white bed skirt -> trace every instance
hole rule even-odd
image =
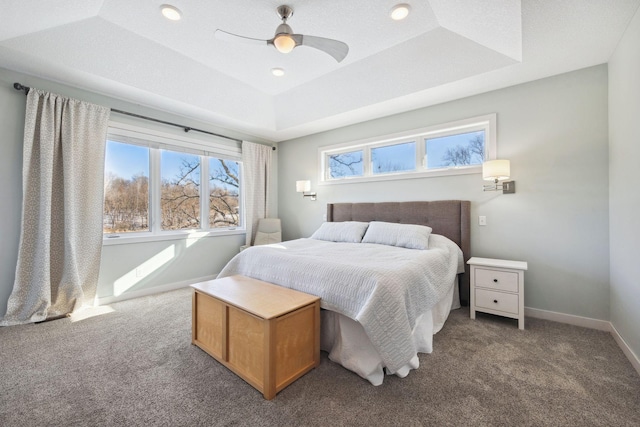
[[[327,310],[321,310],[321,350],[329,352],[329,359],[354,372],[375,386],[383,384],[384,374],[384,368],[382,360],[359,323],[343,315]],[[432,353],[433,334],[441,330],[449,314],[450,310],[460,308],[457,276],[449,291],[436,306],[419,317],[412,332],[415,347],[417,351],[409,363],[394,372],[386,372],[403,378],[408,375],[409,371],[419,367],[419,361],[417,353]]]

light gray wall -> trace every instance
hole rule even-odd
[[[238,251],[240,246],[244,244],[245,234],[227,236],[175,240],[103,246],[97,295],[101,298],[124,295],[128,292],[138,291],[158,286],[181,283],[190,283],[219,273],[224,266]],[[142,268],[140,277],[136,277],[137,268]]]
[[[6,303],[12,289],[17,259],[20,233],[22,188],[22,146],[25,112],[24,96],[13,89],[11,78],[0,70],[0,314],[4,315],[6,311]]]
[[[6,304],[13,286],[19,241],[22,197],[22,155],[25,101],[24,93],[13,90],[13,83],[16,82],[114,108],[177,123],[259,143],[270,143],[262,140],[226,129],[217,128],[201,122],[144,107],[96,93],[51,82],[0,68],[0,183],[0,272],[0,316],[6,312]],[[244,243],[244,234],[238,235],[204,238],[197,241],[180,240],[104,246],[98,288],[98,297],[112,296],[114,283],[121,278],[131,286],[127,288],[129,292],[168,284],[189,282],[199,278],[216,274],[237,251],[240,245]],[[162,251],[174,255],[139,281],[126,281],[127,274]],[[184,135],[184,130],[114,114],[118,121],[142,125],[170,133]],[[277,217],[277,174],[274,175],[275,198],[273,204],[273,215]],[[207,141],[208,136],[191,131],[189,137]],[[274,154],[274,170],[277,170],[277,150]]]
[[[598,319],[609,319],[608,150],[607,99],[607,66],[602,65],[464,99],[288,141],[279,144],[281,170],[279,176],[279,210],[286,239],[309,236],[320,224],[328,202],[395,201],[461,199],[472,200],[472,255],[528,261],[529,269],[525,275],[525,306]],[[498,157],[511,159],[512,178],[517,182],[517,193],[512,195],[482,191],[481,174],[337,185],[318,186],[318,147],[404,131],[495,112],[497,116]],[[319,193],[315,203],[295,192],[295,180],[311,179],[313,189]],[[487,215],[488,227],[477,226],[477,215]]]
[[[636,355],[640,357],[640,193],[637,186],[640,182],[640,170],[638,163],[640,156],[640,11],[638,11],[626,31],[609,63],[609,127],[610,230],[610,268],[611,322]]]

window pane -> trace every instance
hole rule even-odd
[[[426,162],[427,168],[440,168],[457,166],[474,165],[482,164],[484,157],[485,131],[475,131],[471,132],[442,137],[432,138],[425,139],[426,149]]]
[[[149,148],[107,140],[106,147],[104,190],[105,194],[103,218],[103,233],[119,233],[149,231]]]
[[[161,226],[163,230],[194,229],[200,228],[200,156],[166,150],[161,150]]]
[[[223,159],[209,158],[209,198],[210,202],[209,213],[209,228],[216,228],[240,226],[239,186],[240,184],[239,163],[237,162]]]
[[[339,178],[351,176],[363,176],[363,150],[358,151],[350,152],[332,155],[329,156],[329,170],[331,178]]]
[[[387,146],[374,148],[371,150],[372,166],[372,170],[373,174],[379,174],[415,170],[416,164],[416,158],[415,141]]]

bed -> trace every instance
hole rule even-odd
[[[469,257],[470,205],[468,201],[449,200],[443,201],[369,203],[340,203],[327,205],[327,221],[311,238],[249,248],[234,257],[221,272],[219,278],[239,274],[320,296],[322,309],[321,348],[329,353],[329,358],[376,385],[382,384],[385,373],[403,377],[419,366],[418,353],[431,353],[432,337],[443,325],[451,308],[468,303],[469,277],[463,268]],[[396,233],[396,227],[409,236],[407,241],[383,241]],[[354,237],[363,228],[361,241]],[[428,240],[421,240],[424,234]]]

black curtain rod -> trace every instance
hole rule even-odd
[[[238,139],[211,132],[204,130],[189,127],[171,122],[166,121],[157,119],[134,113],[127,112],[122,110],[112,108],[111,111],[114,112],[134,117],[167,125],[182,128],[185,132],[194,131],[219,137],[241,143],[242,141]],[[24,86],[21,84],[16,82],[13,86],[15,90],[23,90],[27,95],[31,87]],[[276,146],[271,148],[275,150]]]

